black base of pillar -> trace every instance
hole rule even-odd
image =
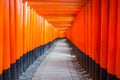
[[[91,78],[92,76],[92,58],[89,58],[89,74]]]
[[[112,74],[107,73],[107,80],[116,80],[116,76],[114,75],[110,75]]]
[[[27,58],[26,60],[27,57],[25,53],[23,56],[23,72],[25,72],[27,68]]]
[[[4,80],[11,80],[11,78],[10,69],[5,70],[3,72],[3,77],[2,75],[3,79]]]
[[[83,56],[82,60],[83,68],[86,69],[86,54],[82,53],[82,58]]]
[[[2,80],[2,74],[0,74],[0,80]]]
[[[100,73],[100,65],[96,63],[95,64],[95,80],[100,80],[100,75],[99,77]]]
[[[29,61],[31,66],[32,62],[32,51],[31,51],[29,53],[30,55],[29,59],[30,57],[30,61]]]
[[[86,70],[88,74],[89,72],[89,57],[90,56],[86,55]]]
[[[11,64],[11,69],[10,67],[11,75],[12,80],[17,80],[16,75],[17,77],[16,72],[16,64],[14,63],[15,64]]]
[[[20,75],[22,75],[23,71],[23,61],[24,63],[23,59],[23,55],[20,59]]]
[[[102,68],[100,68],[100,80],[107,80],[107,70]]]
[[[116,78],[116,80],[120,80],[120,78]]]
[[[95,62],[96,61],[92,60],[92,79],[95,80]]]
[[[20,74],[20,59],[16,61],[16,70],[17,80],[19,78]]]

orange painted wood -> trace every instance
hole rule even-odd
[[[20,19],[21,15],[20,14],[20,0],[15,0],[15,30],[16,44],[16,53],[17,51],[16,56],[17,60],[20,58],[21,54],[21,42],[20,44],[21,41],[21,37],[20,39],[21,33]]]
[[[0,3],[1,7],[0,8],[0,26],[1,24],[0,31],[0,74],[2,74],[3,68],[3,35],[4,21],[4,0],[1,0]]]
[[[43,15],[48,14],[75,14],[79,11],[77,10],[36,10],[38,14],[42,15],[45,14]],[[46,13],[47,12],[49,13]]]
[[[79,36],[80,32],[79,29],[80,29],[79,25],[80,21],[79,23],[79,18],[82,16],[80,15],[79,14],[76,20],[76,21],[75,25],[76,23],[75,30],[73,33],[75,34],[72,36],[76,35],[76,37],[74,41],[75,41],[76,46],[79,46]]]
[[[28,2],[28,3],[31,7],[32,5],[35,6],[42,6],[40,5],[45,6],[49,6],[47,5],[52,6],[57,6],[55,5],[60,6],[77,6],[75,5],[79,6],[80,3],[74,2],[55,2],[49,1],[51,2],[47,2],[43,1],[45,2]]]
[[[92,50],[91,52],[92,46],[92,3],[91,0],[88,4],[88,51],[89,57],[92,57]]]
[[[43,30],[43,44],[47,43],[45,42],[46,40],[45,41],[46,37],[46,21],[44,19],[43,28],[42,26]]]
[[[37,13],[35,13],[35,49],[37,46]]]
[[[35,25],[36,23],[35,28],[35,47],[37,47],[37,26],[38,28],[37,21],[37,12],[36,14],[36,18]]]
[[[33,48],[33,44],[32,46],[33,40],[33,34],[32,36],[33,28],[33,9],[30,9],[30,33],[29,31],[30,37],[30,50],[34,49]]]
[[[105,69],[107,68],[107,62],[108,48],[108,38],[109,24],[109,0],[104,0],[106,1],[102,0],[101,1],[101,40],[100,49],[101,47],[100,52],[100,66]]]
[[[44,28],[45,22],[43,16],[41,19],[41,45],[45,44],[44,43]]]
[[[22,57],[24,53],[23,50],[23,40],[24,42],[23,35],[23,4],[22,0],[20,0],[20,48],[21,46],[20,51],[20,56]]]
[[[81,2],[78,0],[73,0],[75,1],[71,0],[58,0],[61,2]],[[56,0],[41,0],[42,2],[45,1],[46,2],[50,2],[51,1],[52,2],[56,2]],[[40,0],[23,0],[24,1],[32,1],[39,2]],[[83,0],[83,2],[84,2],[84,1]]]
[[[31,51],[30,50],[30,33],[29,35],[30,29],[30,7],[28,5],[27,10],[27,52]]]
[[[47,35],[48,27],[48,23],[45,19],[45,23],[44,32],[44,44],[48,43],[47,42]]]
[[[33,23],[32,30],[33,36],[32,34],[33,39],[31,40],[33,41],[32,44],[34,50],[35,42],[35,30],[34,32],[35,28],[34,30],[35,26],[35,11],[33,11]]]
[[[23,45],[23,49],[24,55],[27,51],[27,41],[28,43],[27,38],[27,25],[28,27],[27,19],[28,21],[27,17],[28,19],[27,14],[28,10],[27,7],[27,3],[26,3],[24,4],[23,5],[23,38],[24,40]]]
[[[71,28],[71,39],[75,45],[74,39],[75,40],[74,38],[78,35],[76,35],[74,36],[75,27],[74,29],[75,25],[75,23],[74,23]]]
[[[115,75],[115,66],[116,60],[115,62],[116,58],[116,33],[117,29],[116,31],[117,27],[117,0],[110,0],[110,5],[109,10],[110,8],[109,15],[109,34],[108,47],[108,56],[107,69],[108,73],[109,73],[113,75]]]
[[[65,37],[65,32],[63,31],[59,31],[59,36],[60,38]]]
[[[42,17],[40,15],[39,18],[40,22],[39,20],[40,25],[39,23],[39,30],[40,28],[39,33],[39,44],[41,47],[42,43]]]
[[[62,10],[66,9],[70,10],[68,9],[75,10],[80,10],[78,9],[82,7],[78,6],[74,6],[70,5],[71,6],[67,6],[61,5],[63,6],[53,5],[50,6],[46,5],[45,6],[43,5],[38,6],[40,5],[36,6],[38,5],[32,5],[30,6],[36,10],[39,10],[37,9],[41,10],[45,9],[46,10],[50,9],[48,10],[54,10],[54,9],[58,10]],[[46,2],[46,4],[47,4],[47,3]]]
[[[3,47],[4,45],[3,52],[3,70],[9,69],[10,67],[10,28],[9,24],[10,26],[9,19],[10,19],[9,16],[9,0],[5,0],[5,14],[4,19],[5,17],[4,22],[4,32],[3,37],[4,35],[4,40]]]
[[[40,47],[41,45],[41,16],[39,14],[39,29],[38,33],[39,31],[38,36],[38,42]]]
[[[37,32],[38,30],[37,35],[37,46],[40,46],[40,16],[38,14],[38,19],[37,24],[38,22],[38,26],[37,29],[38,27]]]
[[[36,12],[34,10],[33,15],[33,50],[36,46]]]
[[[36,48],[38,45],[38,28],[39,30],[38,26],[39,28],[38,18],[38,14],[36,14]]]
[[[65,1],[61,0],[59,1],[51,0],[53,1],[49,0],[46,1],[46,0],[45,1],[41,0],[43,1],[39,0],[41,1],[37,0],[31,0],[33,1],[27,0],[22,0],[24,1],[28,1],[28,5],[29,5],[39,14],[43,16],[49,21],[49,19],[53,19],[51,18],[51,14],[53,17],[53,14],[55,18],[59,16],[58,15],[61,17],[66,17],[66,20],[67,21],[71,24],[70,25],[69,27],[70,27],[72,23],[70,22],[74,21],[74,19],[72,20],[68,19],[70,16],[69,17],[68,15],[72,15],[71,16],[72,17],[75,18],[77,13],[78,13],[81,8],[83,8],[83,7],[88,0],[76,0],[78,1],[74,0],[75,1],[71,0],[66,0],[68,1],[64,0]],[[59,20],[62,25],[63,23],[61,23],[61,21],[65,23],[64,24],[66,23],[65,20],[65,19],[59,19],[61,20],[58,19],[54,21],[51,21],[51,23],[55,23],[57,21],[58,22]],[[67,15],[68,16],[65,16],[63,15]],[[45,17],[48,16],[50,17]]]
[[[16,47],[15,34],[15,13],[14,6],[15,8],[14,4],[14,0],[10,1],[10,53],[11,57],[10,58],[11,64],[15,63],[16,61],[16,55],[17,51],[16,53]]]
[[[117,46],[116,59],[116,74],[117,78],[119,78],[120,80],[120,0],[118,0],[118,3],[117,12],[118,10],[117,15]]]
[[[85,36],[85,54],[88,55],[89,55],[88,52],[88,4],[86,4],[85,9],[85,34],[84,32]]]
[[[80,18],[80,25],[78,26],[81,26],[80,31],[79,35],[77,34],[77,35],[79,38],[80,42],[78,43],[80,43],[79,48],[80,49],[84,52],[85,52],[85,13],[84,9],[82,10],[81,11],[81,16],[79,16]],[[81,40],[79,36],[80,34],[81,38]]]
[[[100,62],[100,34],[101,20],[101,3],[100,5],[101,1],[99,0],[93,0],[92,3],[92,50],[93,58],[98,65]]]
[[[78,29],[79,29],[78,25],[79,27],[78,22],[79,24],[79,20],[78,20],[80,15],[78,15],[76,21],[75,23],[74,21],[74,28],[72,28],[73,37],[72,35],[73,40],[77,47],[78,45],[79,47],[79,42],[78,35],[75,34],[79,34]],[[74,36],[75,35],[77,36]]]

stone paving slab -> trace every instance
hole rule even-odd
[[[41,64],[36,71],[32,79],[33,80],[80,80],[78,73],[74,68],[73,63],[72,65],[71,53],[71,49],[67,43],[66,44],[65,40],[62,40],[57,42],[55,47],[54,48],[50,53],[45,59],[45,61],[41,63]]]
[[[72,80],[71,76],[69,72],[43,72],[40,78],[40,80]]]

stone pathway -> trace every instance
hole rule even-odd
[[[61,40],[57,42],[54,48],[45,59],[39,66],[34,75],[32,79],[33,80],[81,80],[79,77],[78,73],[74,67],[72,61],[71,50],[72,50],[66,42],[65,41],[67,40],[63,39],[65,40]]]

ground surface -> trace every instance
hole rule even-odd
[[[67,44],[65,39],[61,40],[59,40],[55,45],[53,49],[48,52],[49,53],[42,62],[41,61],[41,59],[36,60],[36,62],[32,65],[33,67],[27,70],[23,75],[20,80],[32,80],[30,79],[35,80],[91,80],[89,79],[88,78],[88,74],[83,74],[85,73],[84,69],[81,68],[79,62],[78,63],[75,57],[71,55],[72,49],[68,44]],[[30,72],[32,71],[33,73]],[[41,63],[39,63],[40,61]]]

